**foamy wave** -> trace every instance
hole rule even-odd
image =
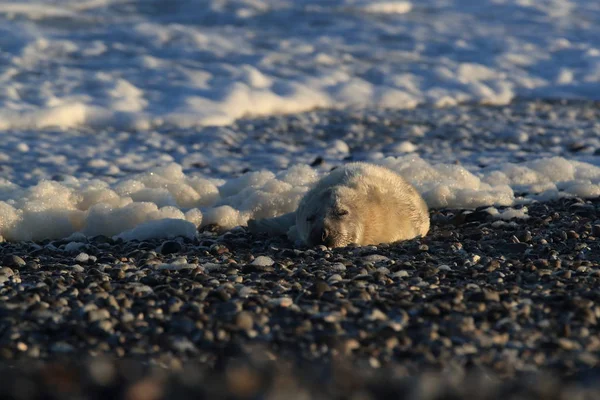
[[[87,181],[73,178],[60,182],[44,181],[32,187],[23,188],[6,181],[2,183],[0,207],[0,234],[8,240],[36,240],[66,237],[78,231],[87,236],[106,235],[130,240],[183,235],[189,237],[200,225],[217,224],[227,229],[246,224],[249,219],[271,217],[294,211],[303,195],[320,176],[307,165],[297,165],[276,174],[269,171],[256,171],[225,182],[185,175],[178,164],[170,164],[120,181],[112,185],[95,180]],[[486,205],[495,206],[508,206],[538,199],[547,200],[568,196],[593,197],[600,195],[600,168],[583,162],[571,161],[558,157],[537,160],[520,164],[504,164],[494,168],[470,172],[461,166],[446,164],[431,164],[413,154],[397,158],[389,157],[377,162],[408,178],[424,197],[431,208],[473,208]],[[522,217],[522,213],[502,214],[501,218]],[[515,193],[529,192],[527,198],[516,198]]]

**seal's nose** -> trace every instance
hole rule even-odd
[[[330,238],[330,232],[327,228],[323,227],[324,228],[315,227],[312,231],[310,235],[310,239],[312,243],[312,245],[318,245],[327,244]]]
[[[329,232],[327,228],[323,228],[321,234],[321,240],[324,244],[329,236]]]

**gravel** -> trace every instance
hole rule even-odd
[[[436,398],[435,390],[456,394],[456,398],[499,398],[503,392],[532,398],[570,398],[572,390],[588,393],[599,387],[600,251],[600,200],[588,201],[575,198],[527,205],[529,218],[498,221],[483,210],[432,210],[432,230],[427,237],[402,243],[337,249],[294,248],[285,238],[254,237],[242,228],[220,235],[206,228],[195,240],[125,242],[105,237],[86,239],[77,247],[67,240],[0,244],[0,374],[17,379],[3,391],[53,392],[45,382],[64,379],[87,397],[106,386],[120,391],[143,391],[131,398],[156,398],[157,394],[179,397],[230,393],[236,399],[279,390],[292,390],[290,398],[314,398],[306,391],[320,390],[323,399],[364,393],[364,398]],[[129,368],[141,370],[118,379]]]

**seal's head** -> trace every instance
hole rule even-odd
[[[363,229],[362,216],[359,212],[360,194],[356,189],[344,186],[335,186],[307,194],[300,204],[296,214],[296,226],[301,239],[310,246],[323,245],[330,247],[343,247],[353,243],[360,243]]]

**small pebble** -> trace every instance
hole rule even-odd
[[[242,330],[247,331],[251,330],[253,328],[254,320],[252,314],[248,312],[243,311],[239,313],[238,313],[235,320],[235,323],[238,328]]]
[[[274,264],[274,260],[271,258],[267,256],[258,256],[252,261],[251,265],[262,267],[272,266]]]
[[[160,253],[164,255],[166,255],[180,252],[182,250],[182,246],[179,242],[175,241],[167,241],[162,244],[162,245],[160,249]]]
[[[269,304],[274,306],[278,306],[286,308],[292,305],[293,304],[293,300],[291,298],[283,297],[282,298],[278,298],[272,299],[269,300]]]
[[[26,262],[20,257],[16,255],[8,255],[3,257],[2,264],[5,266],[12,268],[20,268],[26,265]]]
[[[86,253],[82,253],[84,252],[80,253],[75,257],[75,261],[79,263],[87,263],[90,258],[90,256]]]

